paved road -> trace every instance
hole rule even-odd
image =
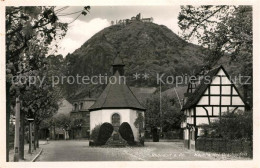
[[[42,146],[43,150],[43,152],[37,160],[38,161],[118,161],[122,160],[127,161],[136,160],[138,159],[133,156],[131,157],[130,155],[122,153],[123,152],[114,152],[119,148],[112,149],[112,148],[90,147],[88,146],[89,142],[85,140],[75,140],[71,141],[50,141],[48,145],[46,145]]]
[[[182,142],[146,142],[144,147],[131,147],[117,148],[95,147],[89,147],[87,140],[71,140],[67,141],[50,141],[49,144],[40,146],[43,148],[43,152],[37,161],[142,161],[146,160],[149,161],[153,161],[168,160],[166,161],[183,160],[229,160],[233,158],[223,158],[223,156],[216,156],[208,153],[202,152],[197,152],[185,149]]]

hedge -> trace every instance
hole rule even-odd
[[[134,137],[133,132],[130,125],[126,122],[124,122],[120,125],[119,130],[119,132],[121,136],[124,140],[126,140],[129,145],[135,145]]]
[[[204,151],[208,152],[225,153],[231,154],[232,153],[234,154],[245,153],[247,157],[252,157],[253,154],[252,141],[248,141],[243,139],[234,140],[230,140],[217,138],[198,138],[196,141],[196,150]]]
[[[93,142],[97,142],[99,132],[101,125],[99,124],[98,126],[97,124],[91,132],[90,138]]]
[[[100,128],[97,141],[97,145],[105,145],[107,141],[111,136],[113,131],[113,126],[109,123],[103,123]]]
[[[93,140],[93,142],[90,141],[90,146],[98,146],[105,145],[109,138],[110,138],[113,131],[113,126],[109,123],[103,123],[101,126],[99,125],[95,127],[92,131],[91,136],[91,140]]]

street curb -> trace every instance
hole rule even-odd
[[[41,150],[34,158],[31,162],[35,162],[42,152],[43,151],[43,147]]]

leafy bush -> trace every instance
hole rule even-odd
[[[95,144],[100,145],[105,145],[109,138],[110,138],[113,131],[113,126],[109,123],[103,123],[100,128],[97,140],[97,143]]]
[[[97,142],[98,138],[99,131],[101,126],[101,124],[97,125],[96,125],[92,131],[90,137],[91,140],[95,142]]]
[[[93,141],[90,141],[90,146],[96,146],[105,145],[109,138],[110,138],[113,131],[113,126],[109,123],[103,123],[101,126],[100,124],[96,126],[95,127],[92,131],[90,137],[90,139]]]
[[[172,131],[168,131],[164,133],[164,138],[169,139],[181,139],[183,136],[183,131],[179,129],[178,130],[176,129]]]
[[[204,137],[217,138],[222,138],[231,140],[235,139],[239,139],[252,140],[253,130],[253,128],[252,111],[239,111],[235,113],[228,112],[222,115],[220,119],[213,122],[209,125],[205,125],[202,127],[204,131]]]
[[[138,127],[140,131],[143,131],[144,130],[143,126],[144,122],[144,117],[142,113],[143,112],[138,112],[138,116],[135,121],[134,124],[137,129]]]
[[[135,145],[134,137],[133,132],[130,125],[126,122],[124,122],[120,125],[119,130],[119,132],[121,136],[124,140],[126,140],[129,145]]]
[[[204,132],[203,136],[197,139],[196,144],[196,150],[209,151],[224,153],[246,153],[246,156],[251,157],[253,156],[253,144],[252,140],[253,132],[253,128],[252,111],[238,111],[234,113],[228,112],[222,115],[220,119],[213,122],[209,125],[205,125],[202,127]]]

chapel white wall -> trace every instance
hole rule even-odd
[[[96,126],[100,124],[102,124],[102,110],[97,110],[95,111],[91,111],[90,114],[90,132],[92,132],[92,131],[95,127]]]
[[[134,123],[137,117],[138,117],[137,112],[136,110],[126,109],[102,109],[104,110],[99,110],[90,112],[90,129],[92,130],[96,125],[101,124],[107,122],[112,124],[112,115],[116,113],[120,115],[120,126],[123,122],[127,122],[130,125],[134,135],[135,141],[139,141],[139,132],[138,128],[135,127]]]

